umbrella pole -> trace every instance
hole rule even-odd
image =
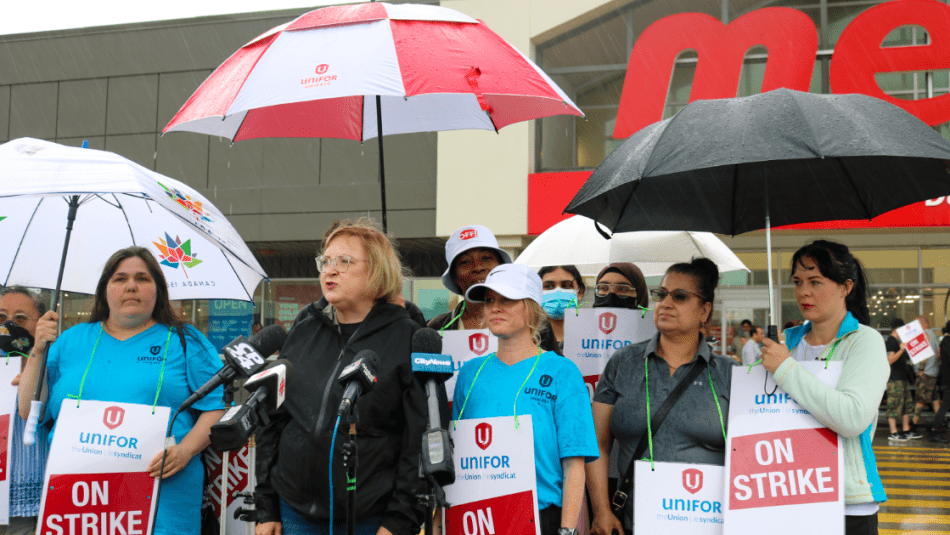
[[[39,362],[38,377],[28,421],[25,427],[23,441],[25,445],[31,445],[35,443],[36,427],[44,412],[44,407],[41,401],[44,379],[46,375],[46,359],[44,355]],[[52,297],[51,310],[55,312],[57,310],[69,243],[73,226],[79,206],[79,195],[70,196],[67,218],[66,232],[61,260],[56,286]]]
[[[383,146],[383,140],[381,108],[381,96],[376,94],[377,128],[377,133],[379,156],[379,175],[381,195],[382,228],[384,234],[388,233],[385,185],[384,161]]]
[[[765,216],[765,222],[767,249],[768,283],[769,289],[769,322],[767,336],[774,341],[778,343],[777,328],[775,324],[775,311],[773,282],[771,235],[769,208],[768,201],[766,201],[765,206],[766,213]]]

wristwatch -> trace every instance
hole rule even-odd
[[[577,529],[573,529],[562,527],[560,527],[557,532],[557,535],[578,535],[578,531]]]

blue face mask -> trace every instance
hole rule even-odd
[[[553,319],[563,319],[565,308],[578,307],[577,290],[554,289],[543,291],[542,307],[549,316]]]

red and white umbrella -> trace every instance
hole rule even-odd
[[[233,141],[270,137],[303,138],[339,138],[363,141],[379,136],[382,227],[387,230],[383,145],[379,131],[386,135],[431,131],[470,129],[498,130],[512,123],[561,114],[583,116],[582,112],[539,67],[480,21],[448,8],[427,5],[370,3],[321,8],[266,32],[234,53],[201,85],[162,132],[191,131],[228,138]]]
[[[163,132],[184,130],[220,136],[235,141],[266,137],[312,138],[325,137],[363,141],[377,136],[377,109],[373,97],[380,96],[384,134],[465,129],[497,130],[512,123],[559,114],[584,115],[565,93],[534,63],[480,21],[444,7],[426,5],[369,3],[321,8],[268,31],[244,46],[223,63],[198,89],[166,127]]]

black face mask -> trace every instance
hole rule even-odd
[[[34,338],[28,331],[11,320],[0,325],[0,349],[8,354],[17,353],[28,354],[34,344]]]
[[[636,297],[628,296],[621,296],[612,292],[604,296],[595,296],[593,308],[613,308],[638,309],[638,300]]]

